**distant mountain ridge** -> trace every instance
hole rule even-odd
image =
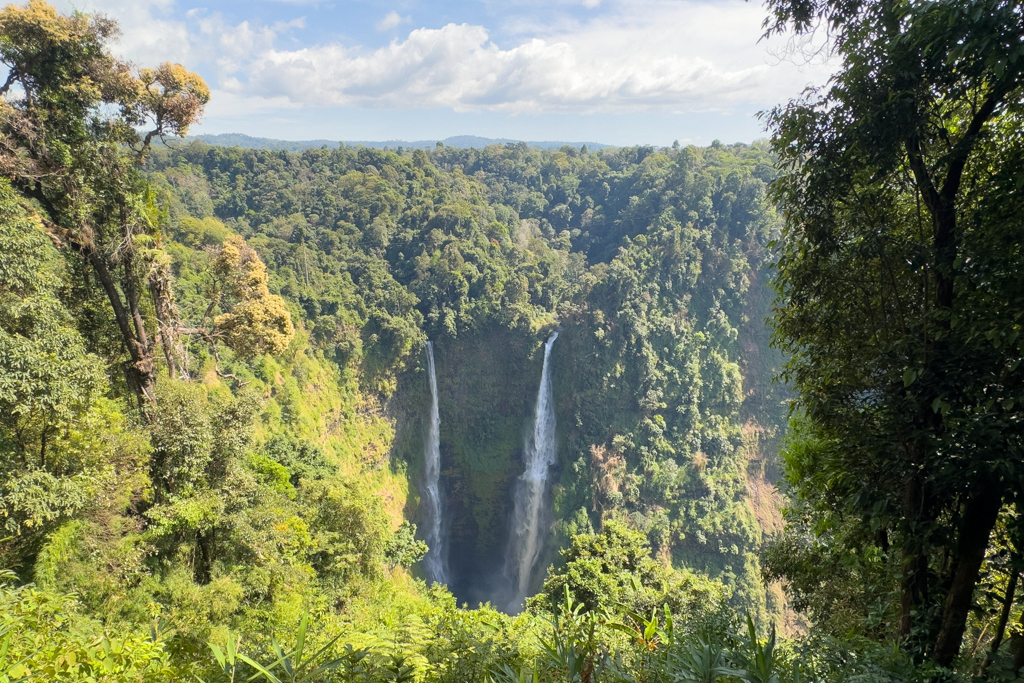
[[[592,150],[603,149],[612,145],[594,142],[539,141],[523,141],[505,138],[488,138],[471,135],[461,135],[440,139],[410,141],[399,140],[377,141],[339,141],[347,146],[361,146],[374,148],[395,147],[428,149],[434,148],[439,141],[446,146],[461,148],[482,148],[491,145],[524,142],[529,146],[547,149],[557,149],[565,145],[578,148],[585,145]],[[299,151],[312,148],[335,147],[340,144],[338,140],[317,139],[313,140],[293,141],[255,137],[237,133],[203,134],[193,137],[213,146],[229,146],[253,149]]]

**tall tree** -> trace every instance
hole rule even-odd
[[[959,651],[989,537],[1002,507],[1019,497],[1024,481],[1024,370],[1023,366],[1024,278],[1021,109],[1024,92],[1024,17],[1017,2],[945,0],[769,0],[768,33],[825,31],[843,65],[828,85],[769,113],[774,148],[789,171],[775,189],[785,208],[786,228],[779,250],[776,343],[792,355],[787,375],[799,391],[799,403],[824,447],[805,449],[796,490],[822,512],[861,519],[869,535],[900,554],[902,581],[897,630],[941,666],[950,666]]]
[[[156,136],[185,134],[209,100],[209,90],[201,78],[172,63],[138,71],[111,56],[108,45],[117,34],[116,23],[99,15],[62,15],[42,0],[31,0],[24,6],[9,5],[0,12],[0,60],[9,70],[0,91],[0,168],[26,200],[25,207],[39,214],[52,239],[78,253],[99,282],[107,297],[131,361],[125,367],[128,382],[143,403],[154,400],[155,377],[153,328],[147,329],[144,295],[150,291],[168,364],[174,371],[169,275],[154,223],[156,212],[138,166]]]

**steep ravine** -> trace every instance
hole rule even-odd
[[[459,600],[471,603],[493,601],[508,590],[503,575],[505,550],[508,540],[508,521],[512,511],[512,486],[522,470],[524,438],[532,423],[533,405],[540,377],[545,336],[499,329],[435,343],[434,352],[440,420],[439,447],[441,462],[440,485],[447,531],[449,587]],[[408,463],[411,480],[422,490],[424,479],[424,448],[429,429],[430,394],[425,360],[421,367],[412,368],[403,377],[395,400],[401,405],[394,455]],[[422,503],[419,510],[409,511],[422,529],[430,520]]]
[[[739,337],[726,338],[716,353],[703,337],[681,328],[676,334],[681,353],[692,353],[691,378],[664,378],[647,367],[652,356],[641,348],[608,344],[598,331],[609,327],[596,308],[562,322],[562,331],[552,351],[554,401],[558,426],[558,459],[544,493],[550,513],[542,522],[538,567],[558,561],[557,548],[573,533],[599,526],[603,518],[625,518],[645,532],[662,559],[722,578],[733,587],[736,605],[765,616],[783,609],[762,586],[756,552],[778,499],[751,495],[751,483],[770,486],[784,417],[784,392],[769,381],[781,360],[768,346],[768,335],[756,326],[770,299],[755,276],[755,286],[746,294]],[[461,603],[491,602],[502,608],[518,599],[506,565],[515,486],[524,469],[524,446],[532,429],[545,345],[551,331],[494,328],[435,343],[434,351],[439,413],[440,492],[442,497],[449,586]],[[404,374],[397,397],[404,407],[394,454],[408,463],[412,483],[424,490],[424,457],[431,404],[425,355],[419,365]],[[718,372],[733,372],[735,385],[716,386],[705,368],[715,354],[735,353],[735,361]],[[410,512],[423,531],[430,520],[424,502]],[[662,396],[660,404],[637,401],[645,385]],[[543,568],[529,585],[529,594],[539,589]],[[694,424],[672,416],[692,409]],[[692,326],[711,324],[696,317]]]

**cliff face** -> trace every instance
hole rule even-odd
[[[784,428],[786,409],[784,389],[771,381],[782,361],[755,322],[764,318],[770,297],[762,273],[752,270],[743,275],[751,284],[736,307],[736,327],[711,313],[681,308],[686,295],[660,301],[661,308],[679,306],[672,316],[662,316],[653,305],[646,310],[647,325],[659,333],[629,338],[629,325],[640,322],[623,313],[606,315],[598,291],[562,322],[552,355],[560,456],[551,478],[549,532],[540,566],[559,561],[556,551],[573,534],[611,519],[623,519],[644,531],[663,560],[706,572],[733,586],[735,605],[762,615],[782,609],[763,589],[756,553],[764,534],[777,530],[779,498],[774,488],[778,442]],[[522,473],[524,440],[533,420],[546,331],[493,328],[439,343],[435,350],[441,421],[442,480],[450,548],[451,588],[461,601],[501,603],[507,583],[503,573],[515,479]],[[429,395],[422,363],[403,377],[396,400],[407,406],[394,454],[408,463],[413,482],[420,482]],[[720,325],[718,336],[707,332],[713,323]]]
[[[525,434],[532,420],[533,402],[540,376],[539,344],[532,336],[501,330],[491,330],[466,336],[439,347],[437,355],[439,406],[441,413],[440,441],[443,467],[442,479],[446,505],[446,524],[451,540],[450,564],[453,582],[450,589],[461,599],[472,603],[496,599],[504,587],[500,577],[504,566],[514,481],[521,474]]]

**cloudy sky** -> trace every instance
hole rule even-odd
[[[620,145],[752,140],[765,134],[753,114],[799,94],[805,86],[826,80],[830,65],[801,57],[785,41],[759,42],[764,9],[756,0],[460,0],[444,2],[433,0],[62,0],[59,7],[104,12],[121,23],[123,34],[116,51],[142,66],[173,60],[201,74],[211,86],[214,98],[197,133],[237,132],[281,139],[390,140],[431,139],[463,134],[533,140],[594,141]]]

